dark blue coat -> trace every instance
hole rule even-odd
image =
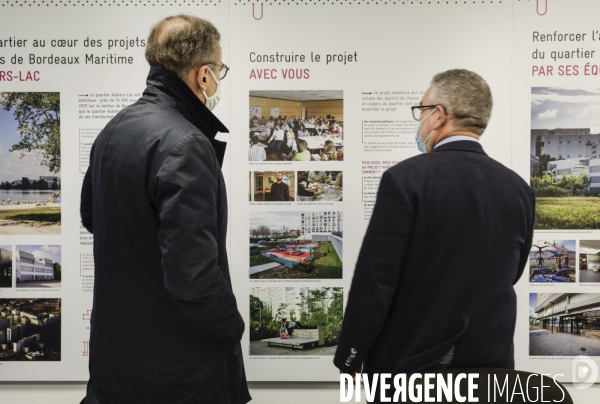
[[[514,368],[513,336],[516,318],[516,296],[513,286],[519,279],[528,261],[533,236],[535,197],[532,189],[514,172],[487,156],[478,142],[458,141],[444,144],[432,152],[408,159],[387,170],[382,177],[373,214],[362,245],[348,298],[340,339],[334,360],[335,366],[348,373],[356,371],[363,362],[367,373],[413,373],[438,364],[451,347],[456,346],[452,367],[477,367]]]
[[[184,82],[171,72],[152,66],[147,81],[147,89],[137,103],[122,110],[101,132],[94,143],[82,191],[81,211],[82,223],[94,236],[95,283],[90,345],[90,386],[100,403],[229,403],[236,404],[250,401],[239,343],[245,328],[233,295],[226,252],[227,206],[226,190],[221,172],[225,144],[213,139],[217,132],[227,132],[226,128],[205,106]]]

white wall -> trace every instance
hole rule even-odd
[[[253,399],[252,403],[261,404],[295,404],[316,403],[323,404],[339,402],[339,385],[335,383],[250,383],[250,389]],[[85,384],[81,383],[0,383],[0,404],[22,404],[26,403],[45,404],[78,404],[81,400],[85,391]],[[577,390],[571,385],[566,386],[575,404],[594,404],[600,402],[600,383],[586,390]]]

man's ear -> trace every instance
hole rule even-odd
[[[448,114],[446,113],[444,109],[441,105],[437,105],[436,107],[437,111],[438,112],[433,115],[434,120],[433,124],[431,127],[432,130],[436,130],[442,127],[448,122],[449,118]]]
[[[201,67],[200,67],[197,72],[194,79],[195,79],[195,83],[202,91],[206,92],[208,87],[208,85],[209,67],[205,65]]]

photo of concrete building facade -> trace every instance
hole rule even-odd
[[[530,356],[575,356],[584,354],[590,356],[600,356],[600,293],[530,293],[529,335],[530,345]]]
[[[61,246],[17,246],[15,260],[15,271],[17,283],[17,287],[61,287],[61,278],[60,274],[61,268]]]
[[[285,318],[300,318],[301,311],[306,311],[306,305],[303,305],[301,298],[302,294],[308,295],[309,287],[256,287],[250,289],[251,296],[255,296],[262,301],[264,310],[270,312],[273,317],[277,316],[278,311],[281,307],[285,307]]]
[[[577,177],[584,173],[590,180],[589,185],[583,192],[593,195],[600,195],[600,149],[600,133],[591,134],[591,128],[558,128],[554,129],[531,129],[531,148],[532,152],[531,169],[532,174],[539,173],[551,173],[558,184],[565,175]],[[546,156],[541,164],[541,156]]]

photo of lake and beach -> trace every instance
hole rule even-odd
[[[61,181],[60,172],[61,168],[60,147],[60,94],[49,92],[6,93],[0,91],[0,235],[61,234]]]

